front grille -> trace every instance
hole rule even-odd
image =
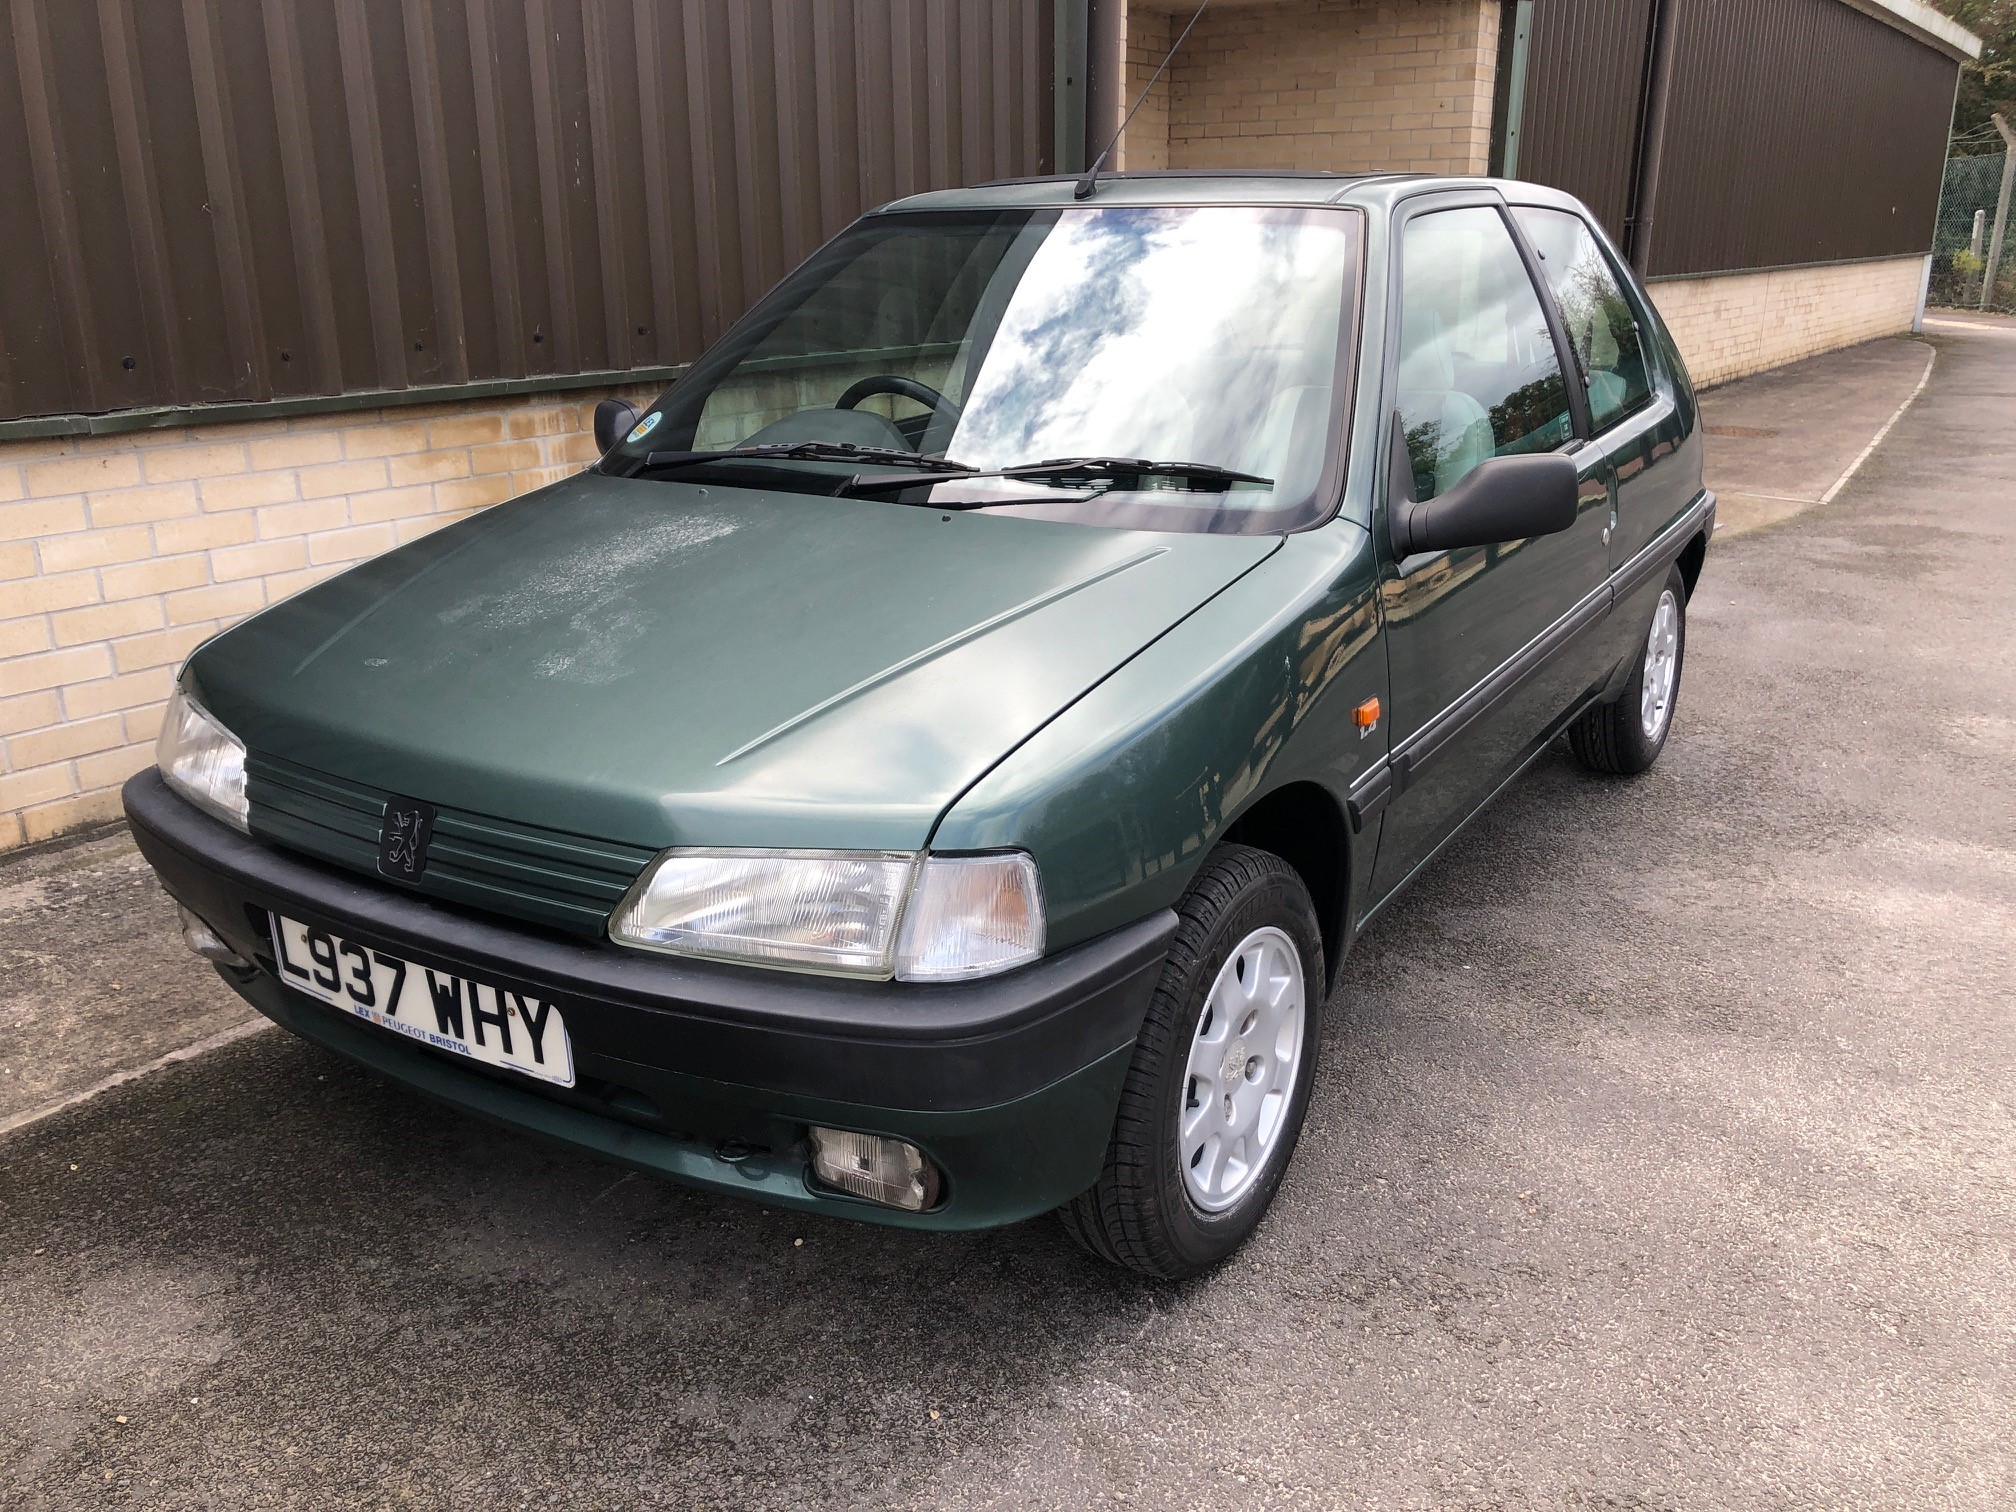
[[[610,913],[656,853],[650,850],[442,807],[437,812],[426,868],[416,890],[442,899],[584,935],[601,936]],[[377,878],[379,835],[388,793],[269,756],[251,754],[246,761],[250,827],[255,836]]]

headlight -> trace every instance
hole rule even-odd
[[[921,858],[911,853],[674,849],[658,858],[611,919],[610,936],[618,943],[681,955],[884,979],[942,981],[984,976],[1036,959],[1043,951],[1044,924],[1034,862],[1023,855]]]
[[[194,804],[240,830],[249,832],[245,771],[245,746],[192,699],[179,685],[171,692],[157,746],[157,764],[169,784]]]
[[[867,976],[889,976],[895,927],[916,862],[911,854],[864,852],[677,850],[666,852],[645,875],[616,916],[610,932],[616,941],[686,955]]]

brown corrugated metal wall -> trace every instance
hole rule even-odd
[[[11,24],[0,28],[0,418],[403,388],[656,366],[686,361],[775,279],[863,208],[913,191],[1047,170],[1051,152],[1052,0],[8,0]]]
[[[1956,60],[1839,0],[1535,0],[1527,63],[1518,176],[1565,189],[1587,201],[1622,243],[1634,243],[1629,221],[1648,216],[1645,271],[1652,276],[1678,276],[1920,253],[1930,249],[1958,67]],[[1655,80],[1652,51],[1661,6],[1670,10],[1663,146],[1649,204],[1640,205],[1639,142]]]
[[[1592,208],[1613,236],[1622,241],[1631,200],[1645,72],[1654,11],[1653,0],[1542,0],[1534,6],[1524,98],[1518,176],[1572,192]]]
[[[1930,252],[1958,66],[1955,61],[1837,0],[1684,0],[1676,16],[1672,86],[1649,272],[1656,277]]]

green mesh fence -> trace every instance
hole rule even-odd
[[[1946,163],[1935,242],[1929,303],[1951,307],[1978,308],[1981,302],[1985,260],[1989,251],[2006,153],[1950,158]],[[2016,209],[2012,209],[2002,261],[1989,307],[2016,313]],[[1976,214],[1980,211],[1983,225],[1978,255],[1973,243]]]

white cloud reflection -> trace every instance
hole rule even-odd
[[[1349,225],[1333,215],[1211,207],[1176,209],[1127,208],[1065,213],[1032,255],[972,385],[948,454],[983,467],[1074,455],[1110,455],[1213,463],[1276,478],[1278,490],[1251,495],[1253,505],[1279,507],[1308,492],[1320,470],[1331,426],[1340,310],[1350,258]]]

